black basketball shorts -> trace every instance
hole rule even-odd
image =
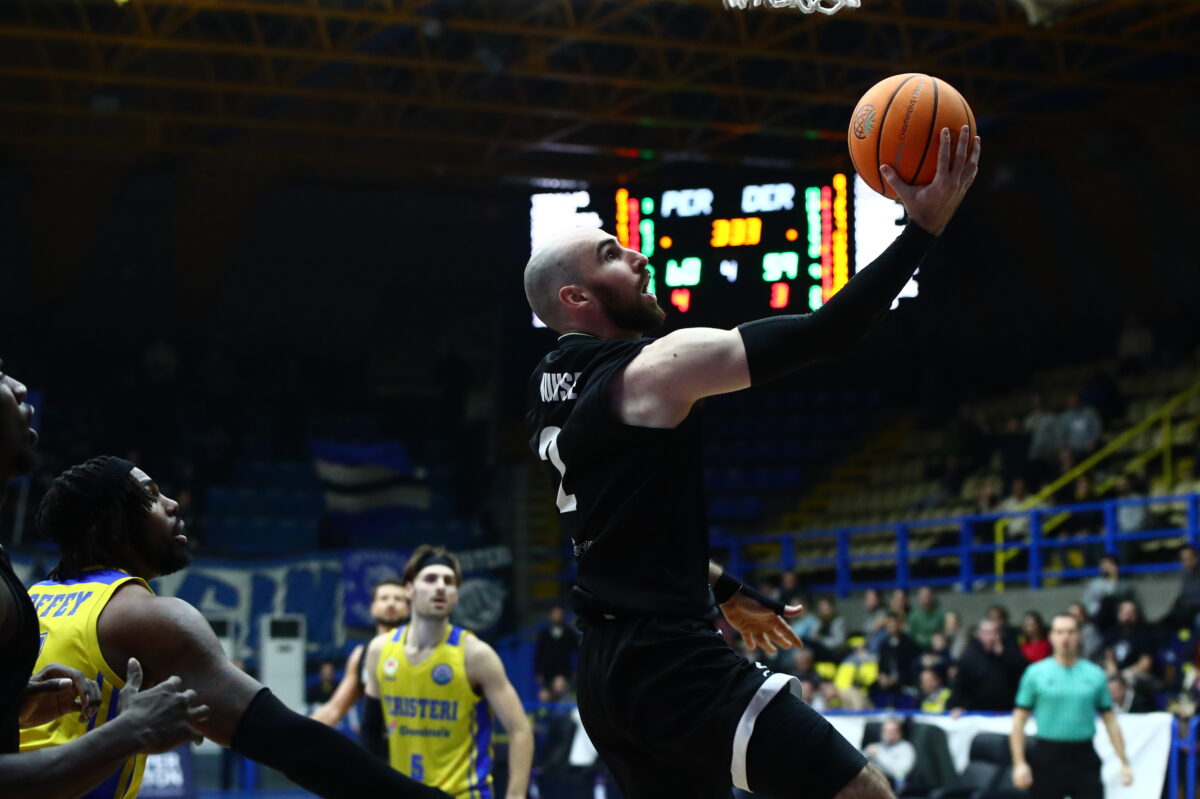
[[[739,656],[709,621],[632,618],[586,620],[580,651],[578,683],[578,709],[586,732],[628,799],[729,797],[733,786],[781,798],[831,799],[863,769],[867,760],[825,720],[799,699],[799,681]],[[753,740],[756,724],[765,734]]]

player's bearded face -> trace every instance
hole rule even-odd
[[[134,531],[134,545],[139,557],[158,575],[168,575],[183,569],[191,563],[192,556],[187,547],[187,539],[184,534],[185,524],[177,514],[178,506],[173,500],[159,492],[155,486],[152,490],[153,504]],[[139,469],[134,469],[133,476],[141,482],[149,478]]]
[[[643,333],[647,333],[658,328],[665,318],[665,312],[655,301],[651,301],[643,292],[645,273],[636,274],[635,280],[622,285],[615,285],[594,281],[589,287],[599,300],[602,311],[609,322],[621,329]]]
[[[409,616],[408,602],[403,593],[403,589],[398,586],[385,585],[377,590],[376,596],[371,605],[371,614],[374,621],[378,624],[396,627]]]

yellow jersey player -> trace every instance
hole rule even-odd
[[[407,563],[402,577],[412,613],[409,624],[374,638],[366,652],[366,692],[369,698],[364,714],[364,739],[386,725],[389,761],[392,767],[416,780],[438,788],[459,799],[492,799],[495,795],[491,778],[493,710],[510,736],[508,799],[524,799],[533,755],[532,731],[518,696],[494,650],[470,632],[448,622],[457,603],[462,571],[457,558],[443,548],[421,545]]]
[[[285,774],[301,787],[327,799],[353,799],[377,795],[397,799],[446,799],[446,794],[396,772],[335,731],[287,709],[269,690],[232,665],[206,621],[194,607],[176,598],[155,596],[147,581],[183,569],[191,560],[177,502],[166,496],[146,473],[120,458],[99,457],[67,470],[57,478],[38,508],[39,530],[58,544],[62,555],[49,580],[30,589],[43,640],[39,666],[52,655],[101,682],[103,695],[95,720],[96,733],[120,721],[118,692],[129,692],[124,679],[135,685],[139,679],[129,665],[139,660],[148,684],[167,683],[170,689],[181,685],[208,710],[192,724],[205,737]],[[65,717],[21,732],[22,751],[53,749],[55,745],[90,738],[89,723]],[[111,774],[90,799],[132,799],[138,794],[143,762],[136,757]]]

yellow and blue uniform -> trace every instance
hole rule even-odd
[[[465,642],[470,632],[458,627],[449,627],[444,638],[427,658],[418,665],[410,665],[404,651],[408,628],[404,626],[395,631],[383,646],[376,669],[389,745],[389,760],[392,767],[414,779],[437,788],[459,799],[490,799],[494,796],[491,775],[493,718],[486,699],[477,695],[467,679],[465,664]]]
[[[21,751],[28,751],[66,744],[114,718],[117,714],[120,691],[125,685],[102,656],[97,634],[97,622],[101,612],[118,589],[132,581],[150,590],[146,582],[119,569],[97,568],[85,572],[78,579],[40,582],[30,587],[29,592],[40,625],[40,646],[36,670],[52,662],[75,668],[98,683],[101,691],[101,702],[95,716],[84,722],[79,721],[77,714],[67,714],[47,724],[21,731]],[[85,795],[85,799],[132,799],[138,795],[147,756],[140,754],[129,759],[104,782]]]

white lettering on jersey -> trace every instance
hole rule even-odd
[[[544,373],[541,379],[540,389],[541,401],[550,402],[576,399],[577,395],[575,390],[578,384],[581,373]]]

